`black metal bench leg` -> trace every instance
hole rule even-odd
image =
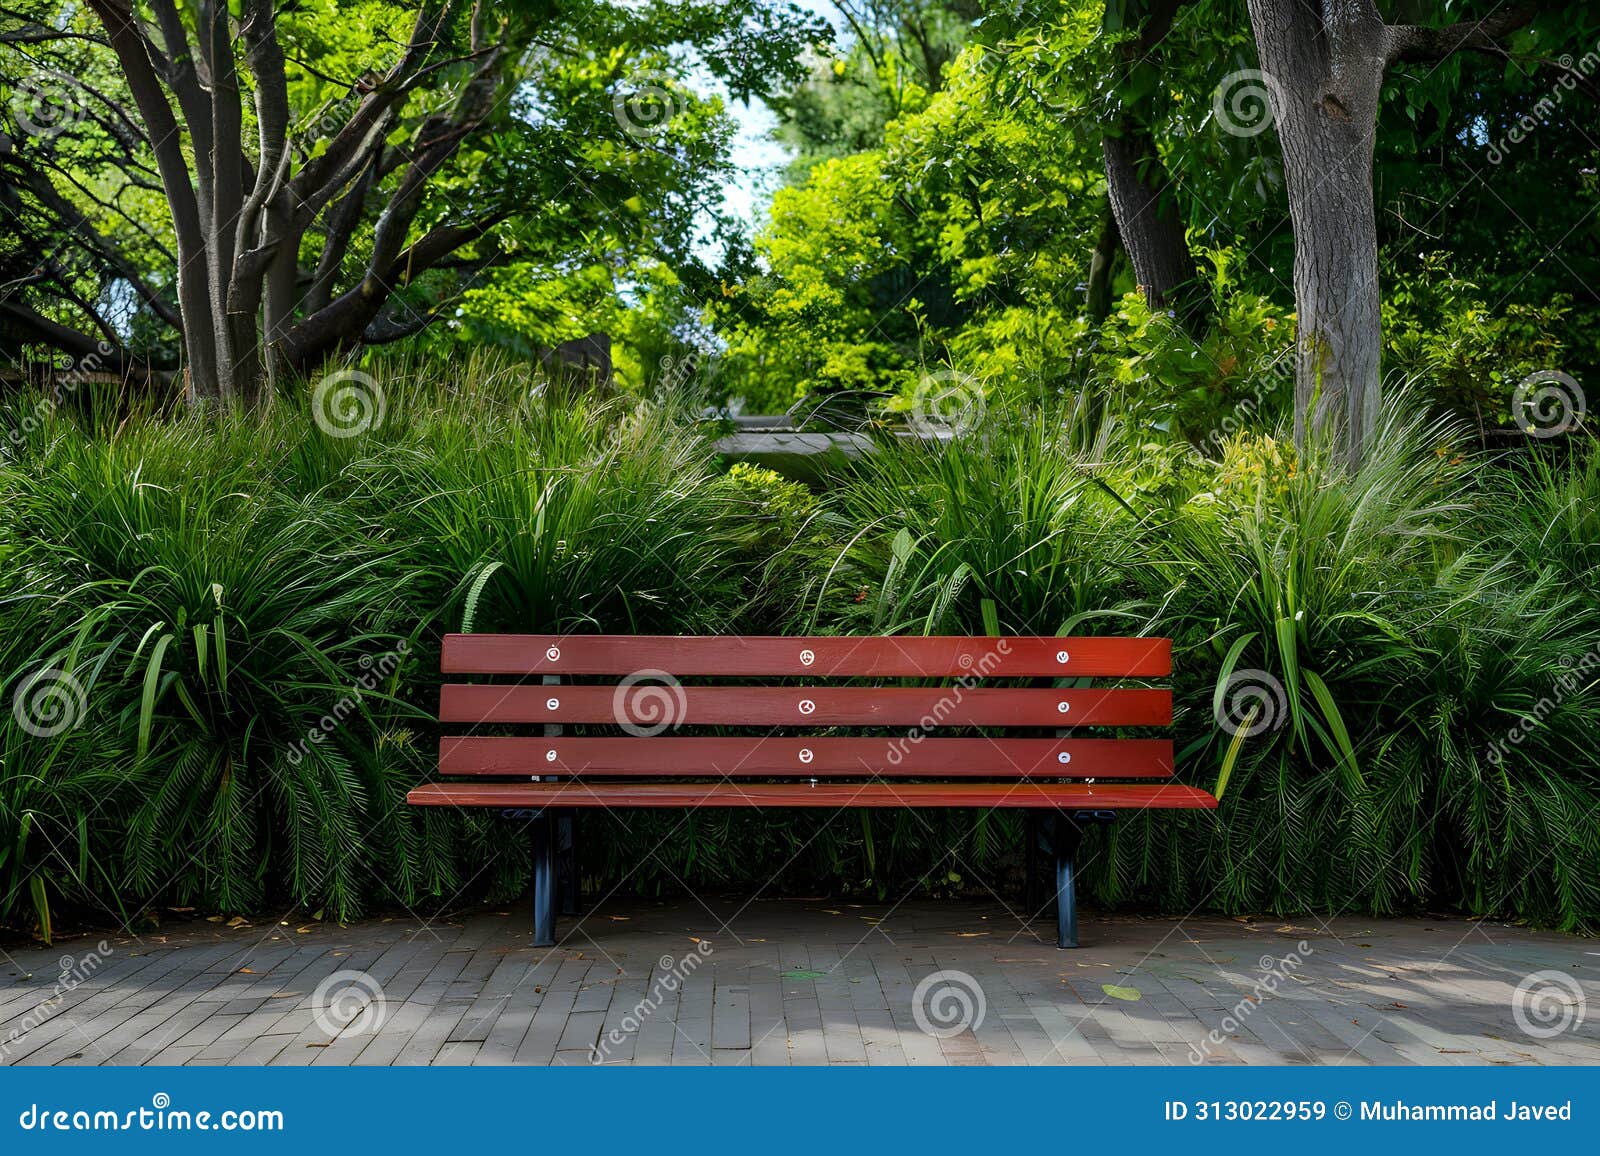
[[[549,811],[542,811],[532,820],[533,946],[553,946],[555,942],[556,893],[554,820]]]
[[[1081,834],[1078,826],[1064,815],[1057,815],[1054,824],[1054,846],[1058,936],[1058,948],[1074,948],[1078,947],[1075,881],[1075,858],[1080,842]]]

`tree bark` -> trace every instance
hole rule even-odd
[[[1138,287],[1153,310],[1171,310],[1183,326],[1193,334],[1204,328],[1204,295],[1170,184],[1148,132],[1130,118],[1125,117],[1117,135],[1107,135],[1103,144],[1108,193],[1118,233],[1132,265]]]
[[[90,6],[102,22],[145,125],[171,211],[178,248],[177,286],[183,330],[189,397],[194,401],[218,397],[217,348],[204,235],[199,208],[182,149],[180,130],[155,71],[148,43],[126,0],[90,0]]]
[[[1114,224],[1132,266],[1139,289],[1152,309],[1168,310],[1191,335],[1199,336],[1208,323],[1210,297],[1199,281],[1176,196],[1176,187],[1166,173],[1147,119],[1149,98],[1144,96],[1136,106],[1124,106],[1115,117],[1103,141],[1104,167]],[[1149,0],[1138,38],[1123,42],[1117,50],[1117,65],[1125,81],[1134,70],[1155,67],[1152,60],[1186,0]]]
[[[1097,326],[1109,316],[1112,306],[1112,277],[1114,261],[1120,241],[1114,212],[1108,207],[1101,232],[1090,258],[1085,305],[1088,319]]]
[[[1376,118],[1387,57],[1386,31],[1372,4],[1358,0],[1327,4],[1323,17],[1293,0],[1248,0],[1252,24],[1284,158],[1285,180],[1295,240],[1294,286],[1297,316],[1296,440],[1304,448],[1312,437],[1331,441],[1349,465],[1359,466],[1376,425],[1381,397],[1380,370],[1381,331],[1373,177]]]
[[[1312,440],[1329,440],[1351,469],[1361,465],[1380,416],[1382,335],[1373,172],[1377,118],[1385,72],[1398,59],[1436,59],[1460,50],[1495,51],[1498,37],[1529,22],[1537,12],[1534,4],[1505,8],[1486,19],[1437,29],[1385,25],[1371,0],[1325,0],[1314,6],[1298,0],[1247,0],[1254,35],[1284,157],[1285,179],[1295,239],[1294,285],[1297,317],[1296,438],[1302,449]]]

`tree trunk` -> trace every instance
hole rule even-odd
[[[1112,304],[1112,276],[1115,257],[1120,241],[1114,213],[1108,208],[1100,235],[1091,254],[1088,275],[1085,307],[1089,320],[1098,326],[1110,315]]]
[[[217,350],[207,258],[200,210],[181,146],[181,132],[148,55],[143,35],[127,0],[90,0],[90,5],[100,19],[128,83],[130,94],[144,121],[171,210],[178,249],[177,287],[180,310],[184,319],[183,338],[190,400],[201,400],[216,396],[218,375]]]
[[[1129,258],[1139,290],[1153,309],[1170,311],[1191,336],[1201,335],[1209,321],[1210,297],[1199,280],[1176,197],[1177,190],[1161,161],[1150,126],[1151,101],[1148,93],[1135,84],[1129,91],[1144,93],[1123,104],[1110,123],[1102,144],[1113,228]],[[1139,24],[1139,37],[1121,42],[1114,51],[1119,85],[1128,84],[1139,71],[1157,67],[1161,46],[1186,0],[1148,0],[1125,10],[1121,17]]]
[[[1196,271],[1170,183],[1148,132],[1131,117],[1124,116],[1116,135],[1107,135],[1103,144],[1108,191],[1118,231],[1133,268],[1138,286],[1153,309],[1172,311],[1184,327],[1194,334],[1204,328],[1206,295],[1197,280]]]
[[[1285,167],[1295,239],[1294,283],[1298,326],[1296,378],[1296,438],[1303,445],[1309,433],[1335,441],[1352,467],[1359,465],[1376,428],[1381,400],[1381,325],[1370,132],[1348,123],[1332,123],[1302,133],[1298,159]]]
[[[1370,4],[1328,5],[1322,18],[1295,0],[1248,0],[1252,23],[1284,157],[1286,186],[1295,238],[1294,286],[1297,317],[1296,439],[1303,448],[1311,438],[1329,441],[1352,468],[1360,464],[1376,427],[1381,399],[1381,330],[1373,172],[1377,110],[1389,49],[1388,32]]]

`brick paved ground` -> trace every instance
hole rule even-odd
[[[999,906],[927,901],[888,907],[819,900],[655,904],[619,899],[578,920],[562,919],[557,949],[530,948],[526,908],[474,910],[428,924],[407,917],[339,927],[298,921],[234,927],[201,922],[141,937],[107,936],[108,955],[94,960],[99,938],[0,950],[0,1062],[11,1064],[623,1064],[1104,1064],[1277,1063],[1600,1064],[1600,942],[1458,919],[1311,921],[1108,918],[1085,912],[1079,951],[1058,951],[1046,923],[1023,925]]]

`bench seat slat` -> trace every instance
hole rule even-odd
[[[573,737],[534,738],[472,736],[440,739],[440,773],[448,776],[569,775],[592,776],[820,776],[875,775],[897,777],[1019,778],[1027,775],[1058,778],[1170,778],[1173,772],[1173,744],[1166,739],[1043,739],[935,738],[910,744],[903,736],[870,738],[844,737],[669,737],[647,738]]]
[[[625,675],[644,670],[661,670],[680,676],[946,677],[1165,677],[1171,673],[1171,640],[1162,638],[1058,637],[829,637],[450,634],[443,639],[443,673],[539,675]]]
[[[657,683],[632,686],[532,686],[447,684],[441,688],[441,722],[450,723],[616,723],[627,720],[649,728],[666,717],[681,726],[873,726],[926,727],[929,718],[943,726],[1167,726],[1172,722],[1170,690],[1109,688],[1061,689],[1035,688],[933,688],[827,687],[664,687]]]
[[[414,788],[407,797],[412,805],[513,808],[740,807],[829,807],[1051,808],[1095,810],[1212,809],[1218,804],[1207,792],[1183,785],[988,783],[915,783],[851,782],[745,783],[725,781],[693,783],[634,783],[570,780],[562,782],[430,784]]]

